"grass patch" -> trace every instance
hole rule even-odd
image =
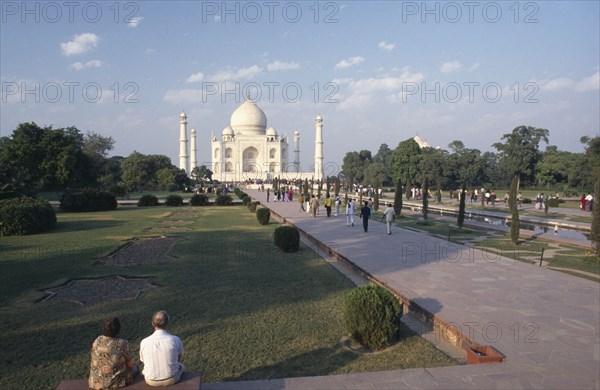
[[[509,258],[515,260],[525,262],[530,264],[534,264],[538,262],[542,252],[542,248],[547,249],[549,243],[530,240],[520,240],[519,245],[514,245],[508,236],[504,236],[490,238],[484,239],[475,243],[474,246],[479,249]]]
[[[59,213],[57,228],[48,233],[32,236],[3,238],[0,242],[0,331],[2,335],[2,352],[0,386],[3,390],[24,388],[54,389],[62,379],[88,377],[90,344],[100,334],[102,320],[110,316],[118,316],[122,324],[121,337],[129,339],[137,358],[140,340],[151,333],[150,318],[154,311],[165,308],[171,315],[173,333],[181,337],[186,350],[184,362],[189,370],[203,370],[205,382],[259,379],[449,365],[456,363],[415,334],[407,332],[403,341],[381,354],[356,355],[343,349],[338,343],[344,332],[342,310],[344,297],[354,285],[303,244],[298,253],[286,254],[274,248],[272,236],[277,223],[259,226],[254,215],[241,206],[221,208],[211,207],[138,208],[132,205],[109,212],[85,213]],[[156,288],[143,293],[137,300],[114,300],[83,307],[69,302],[53,301],[35,303],[43,294],[44,289],[76,278],[95,278],[109,275],[150,278]],[[171,213],[186,211],[194,211],[180,216],[191,230],[177,233],[179,240],[171,253],[173,260],[162,264],[143,264],[131,267],[97,265],[95,259],[110,253],[132,238],[156,236],[147,230],[171,218]]]

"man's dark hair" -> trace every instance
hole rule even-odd
[[[152,325],[157,328],[162,329],[166,328],[169,322],[169,316],[167,312],[162,310],[155,313],[154,314],[152,318]]]
[[[121,327],[119,319],[116,317],[111,317],[104,322],[102,334],[104,336],[113,338],[118,336]]]

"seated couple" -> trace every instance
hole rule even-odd
[[[120,331],[120,322],[118,318],[114,317],[105,321],[102,333],[94,342],[92,347],[90,373],[88,384],[91,389],[110,389],[124,387],[134,382],[134,378],[139,369],[132,355],[128,341],[117,337]],[[153,387],[167,386],[177,383],[185,369],[181,361],[184,351],[180,338],[169,333],[165,330],[169,323],[169,315],[164,311],[157,311],[152,318],[152,325],[155,333],[141,341],[140,348],[140,360],[144,365],[143,375],[146,383]]]

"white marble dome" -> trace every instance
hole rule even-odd
[[[230,122],[230,126],[234,129],[236,133],[248,135],[253,134],[260,135],[264,135],[267,125],[267,119],[265,113],[253,102],[247,99],[242,105],[235,110],[231,116]]]
[[[223,129],[222,135],[228,135],[233,136],[234,134],[234,132],[230,125],[227,127]]]
[[[273,127],[269,127],[266,131],[266,135],[269,136],[277,136],[277,132]]]

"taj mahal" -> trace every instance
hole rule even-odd
[[[315,144],[314,163],[312,171],[302,171],[300,163],[299,130],[294,131],[293,160],[289,160],[289,145],[287,137],[282,135],[273,127],[267,127],[267,116],[252,100],[246,99],[231,115],[229,125],[224,128],[220,136],[216,136],[213,130],[211,137],[211,164],[210,168],[213,172],[213,179],[223,182],[233,182],[249,180],[272,180],[273,178],[323,180],[323,119],[319,114],[315,120]],[[196,129],[191,129],[191,143],[188,154],[187,121],[187,115],[183,111],[179,117],[180,132],[179,145],[180,143],[179,167],[186,170],[188,174],[198,165],[196,141]]]

